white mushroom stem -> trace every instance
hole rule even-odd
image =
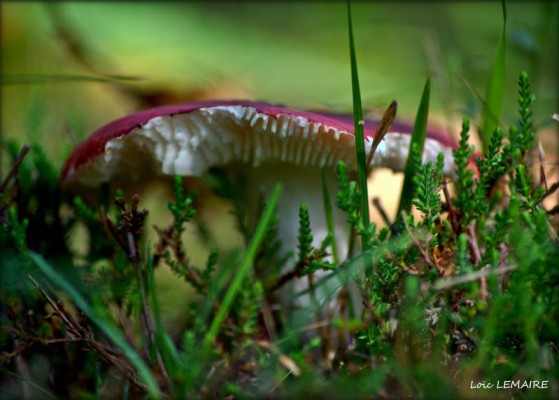
[[[294,256],[291,262],[286,265],[286,272],[293,268],[297,259],[297,253],[299,222],[299,210],[301,203],[308,206],[309,216],[313,237],[313,247],[318,248],[329,233],[325,211],[322,187],[322,170],[318,167],[305,167],[275,162],[271,162],[245,171],[249,192],[249,203],[253,204],[260,199],[266,199],[271,193],[275,184],[280,181],[283,186],[283,191],[278,203],[276,211],[278,218],[277,230],[278,236],[282,243],[281,253],[293,252]],[[289,320],[299,326],[305,325],[314,321],[316,317],[316,310],[313,306],[310,295],[306,294],[296,298],[296,294],[308,289],[308,278],[304,276],[292,280],[280,289],[279,297],[283,308],[290,316]],[[338,254],[343,255],[347,254],[349,233],[346,215],[333,204],[333,215],[337,248]],[[337,182],[334,169],[324,171],[331,200],[334,204],[337,191]],[[319,302],[325,302],[324,290],[316,290],[314,294]],[[328,271],[318,271],[314,274],[316,280],[326,275]],[[326,304],[333,310],[337,302],[333,299]]]
[[[304,167],[293,165],[283,165],[272,162],[247,171],[246,174],[251,190],[255,196],[262,194],[264,199],[268,196],[277,182],[281,182],[283,186],[283,193],[279,200],[277,208],[279,237],[283,243],[283,248],[287,251],[296,251],[298,240],[299,216],[299,205],[304,204],[308,206],[311,226],[314,236],[313,246],[318,248],[328,233],[322,190],[322,182],[321,169],[317,167]],[[347,243],[346,216],[333,204],[334,210],[333,214],[338,242],[338,254],[344,254],[347,250]],[[327,170],[325,173],[331,200],[334,203],[337,190],[337,184],[334,170]]]

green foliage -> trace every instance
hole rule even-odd
[[[298,240],[299,258],[299,262],[304,262],[310,255],[312,248],[313,235],[311,230],[308,209],[306,205],[302,204],[299,209],[299,231]]]
[[[422,225],[431,230],[437,225],[435,223],[440,213],[440,202],[441,198],[439,193],[442,176],[442,171],[444,159],[440,153],[436,164],[432,162],[419,166],[418,173],[414,178],[416,189],[416,195],[411,202],[417,209],[423,213],[423,221]]]
[[[11,239],[16,250],[22,255],[27,256],[29,251],[26,238],[26,233],[29,223],[29,219],[24,219],[20,223],[18,216],[17,210],[13,207],[8,209],[8,224],[4,224],[4,231],[9,231],[10,233]]]
[[[174,188],[175,202],[170,202],[166,205],[173,215],[174,219],[175,228],[177,232],[182,233],[185,229],[184,224],[195,217],[196,212],[193,206],[193,200],[194,194],[186,196],[183,185],[181,176],[174,176]]]
[[[346,165],[341,161],[336,166],[338,185],[338,191],[335,204],[339,208],[346,214],[347,221],[352,229],[352,233],[360,235],[366,249],[372,247],[376,226],[374,223],[364,222],[360,215],[360,205],[361,193],[357,186],[356,182],[349,179]]]
[[[430,76],[428,76],[425,83],[421,100],[417,112],[411,137],[409,150],[404,171],[404,181],[397,213],[397,219],[395,226],[398,231],[401,229],[402,219],[402,213],[409,213],[411,208],[416,189],[415,185],[418,165],[417,158],[421,159],[422,154],[426,137],[428,117],[430,97]]]
[[[474,170],[468,167],[474,150],[473,146],[469,145],[469,130],[470,124],[468,119],[464,118],[460,135],[459,148],[453,151],[454,161],[456,165],[456,176],[455,185],[457,190],[457,194],[454,205],[463,212],[462,226],[466,226],[473,218],[472,214],[475,207],[470,201],[474,195]]]
[[[173,216],[173,223],[166,229],[158,231],[160,237],[160,241],[156,248],[157,255],[161,255],[165,259],[166,263],[176,275],[183,278],[196,289],[199,293],[203,293],[208,287],[212,271],[217,261],[218,256],[216,251],[212,251],[207,260],[204,272],[192,265],[185,251],[185,247],[182,241],[181,236],[186,229],[185,224],[191,221],[196,216],[196,211],[193,205],[194,193],[186,195],[184,189],[181,176],[174,176],[174,192],[175,202],[167,202],[167,207]]]
[[[528,150],[532,148],[535,137],[535,133],[533,128],[532,115],[532,104],[536,97],[530,92],[530,86],[526,72],[522,72],[519,77],[519,95],[518,102],[520,118],[518,129],[511,130],[511,137],[510,139],[512,147],[521,149],[521,156],[524,158]]]
[[[307,205],[301,204],[299,211],[299,223],[298,246],[299,251],[298,260],[296,266],[296,273],[299,277],[304,274],[311,274],[319,269],[326,270],[332,269],[336,266],[330,262],[323,259],[327,256],[326,249],[330,246],[331,236],[329,235],[324,239],[319,249],[315,249],[312,244],[313,240],[313,235],[310,224],[310,220]]]

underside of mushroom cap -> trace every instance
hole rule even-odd
[[[258,166],[265,162],[276,161],[302,166],[333,167],[340,160],[346,161],[349,170],[356,169],[355,158],[353,124],[351,117],[300,111],[264,103],[238,100],[234,101],[216,101],[167,106],[140,111],[117,120],[102,127],[76,148],[66,162],[61,177],[64,186],[94,186],[117,179],[138,180],[149,174],[166,175],[200,176],[210,168],[236,163]],[[402,170],[406,160],[411,128],[403,125],[393,125],[378,148],[372,166]],[[434,159],[439,152],[445,153],[445,170],[451,171],[451,141],[443,135],[429,131],[424,150],[424,159]],[[377,124],[371,121],[365,121],[366,146],[370,148]]]

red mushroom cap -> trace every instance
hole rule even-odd
[[[312,135],[328,133],[348,145],[353,144],[353,118],[346,116],[300,111],[266,103],[242,100],[232,101],[211,101],[165,106],[144,110],[131,114],[107,124],[95,132],[86,140],[76,147],[64,165],[61,177],[62,184],[80,183],[93,186],[103,181],[110,181],[115,171],[109,170],[84,179],[85,172],[103,163],[103,156],[111,146],[134,132],[145,132],[150,123],[162,118],[178,116],[186,117],[182,126],[172,120],[165,122],[174,133],[187,130],[191,136],[213,124],[217,127],[211,136],[216,137],[230,134],[239,136],[239,131],[266,131],[284,138],[290,135],[296,135],[300,139],[309,141],[312,147],[317,138]],[[428,132],[427,148],[430,144],[435,144],[435,156],[438,151],[453,148],[453,142],[445,135],[435,132]],[[408,125],[394,124],[384,140],[389,142],[391,133],[405,140],[411,129]],[[365,121],[365,136],[370,141],[375,134],[376,122]],[[337,162],[336,157],[349,156],[350,152],[339,151],[335,153],[330,152],[328,164],[332,165]],[[146,141],[143,152],[156,152],[157,143]],[[147,168],[145,161],[133,162],[124,160],[122,164],[129,164]],[[392,151],[408,151],[403,142],[393,146]],[[235,161],[240,155],[237,150],[237,154],[231,154],[228,161]],[[381,159],[379,166],[385,166],[397,170],[399,166],[384,165]],[[193,137],[182,138],[181,147]],[[175,174],[172,168],[168,169],[162,174]],[[254,152],[256,149],[243,149],[244,152]],[[125,171],[119,171],[123,175],[130,174]],[[197,143],[204,139],[196,139]],[[264,142],[263,146],[271,144]],[[214,113],[222,111],[219,115]],[[231,139],[221,138],[226,141]]]

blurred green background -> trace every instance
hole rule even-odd
[[[295,107],[351,111],[351,99],[346,8],[346,2],[213,2],[133,3],[58,2],[54,3],[2,2],[2,134],[23,139],[33,128],[34,114],[43,113],[42,141],[60,165],[69,150],[67,131],[79,140],[104,123],[136,109],[155,104],[213,98],[254,98]],[[502,23],[501,2],[400,2],[358,1],[353,4],[354,27],[364,108],[373,113],[380,113],[393,98],[399,101],[401,118],[410,119],[414,117],[426,73],[433,73],[431,118],[449,124],[467,114],[477,122],[482,105],[468,85],[484,97]],[[550,115],[558,110],[558,1],[553,1],[508,2],[506,91],[503,122],[515,116],[516,81],[520,71],[527,70],[537,95],[536,122],[551,125]],[[30,78],[41,81],[41,75],[73,75],[103,74],[136,77],[141,80],[115,83],[80,82],[20,83]]]
[[[258,99],[302,109],[322,109],[350,113],[352,108],[346,6],[346,2],[254,2],[144,2],[101,3],[89,2],[1,2],[1,61],[2,73],[1,134],[22,144],[29,141],[40,142],[56,166],[60,167],[74,145],[102,125],[135,110],[161,104],[219,98],[227,99],[240,98]],[[481,122],[482,104],[478,96],[484,97],[503,21],[501,2],[418,2],[358,1],[351,5],[363,104],[369,116],[380,115],[394,98],[399,101],[399,118],[410,122],[414,118],[427,74],[432,73],[430,121],[447,128],[450,135],[458,135],[461,118],[468,115],[476,125]],[[506,78],[502,120],[505,127],[517,118],[516,93],[518,74],[526,69],[536,94],[535,118],[546,152],[552,156],[549,166],[556,169],[557,125],[550,116],[558,111],[559,31],[559,1],[516,1],[507,3]],[[75,79],[79,77],[105,77],[109,75],[133,78],[99,82]],[[380,184],[377,179],[376,194],[382,194],[382,187],[391,187],[384,204],[397,194],[393,184]],[[0,164],[5,171],[8,161],[3,158]]]

